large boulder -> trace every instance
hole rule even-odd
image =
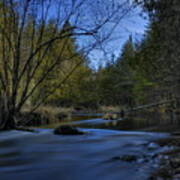
[[[56,128],[55,127],[54,134],[63,135],[81,135],[85,133],[81,131],[77,128],[73,127],[69,125],[64,125],[60,126]]]

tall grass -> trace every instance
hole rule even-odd
[[[60,107],[46,106],[40,106],[37,110],[32,113],[30,113],[30,107],[26,106],[27,107],[23,108],[20,118],[25,122],[30,122],[27,124],[32,126],[35,125],[41,125],[52,124],[60,122],[69,120],[71,116],[71,114],[73,110],[73,108],[64,108]]]

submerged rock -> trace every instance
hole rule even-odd
[[[176,158],[171,158],[170,163],[173,168],[179,168],[180,166],[180,158],[178,157]]]
[[[180,168],[179,166],[177,169],[176,168],[174,173],[180,175]]]
[[[139,163],[148,163],[149,161],[150,160],[146,157],[142,158],[140,158],[136,161]]]
[[[120,160],[130,162],[136,161],[138,157],[134,155],[123,155],[121,156],[117,156],[112,158],[112,160]]]
[[[159,148],[159,145],[155,143],[151,142],[148,146],[149,151],[150,150],[153,150]]]
[[[58,127],[54,130],[54,134],[63,135],[81,135],[85,133],[81,131],[74,127],[67,125],[63,125]]]
[[[173,180],[179,180],[180,178],[180,174],[177,174],[173,176]]]
[[[171,133],[171,135],[176,136],[180,136],[180,131],[175,132]]]

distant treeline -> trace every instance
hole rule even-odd
[[[144,38],[139,42],[133,41],[131,35],[123,47],[122,52],[117,60],[113,59],[107,63],[105,67],[101,67],[96,71],[92,69],[88,66],[88,60],[81,55],[77,56],[75,60],[64,63],[63,68],[59,69],[50,76],[41,86],[37,95],[33,97],[33,101],[42,97],[65,75],[78,61],[83,61],[76,70],[62,87],[56,90],[55,94],[51,95],[46,101],[46,103],[62,106],[88,107],[95,108],[100,105],[109,105],[134,106],[137,104],[151,103],[156,101],[167,100],[179,96],[180,92],[180,48],[179,50],[180,42],[180,14],[179,10],[180,6],[180,1],[176,0],[164,0],[152,1],[151,0],[143,2],[144,11],[149,14],[150,23],[147,28]],[[75,41],[71,38],[69,38],[69,43],[66,54],[63,56],[70,56],[72,52],[76,50],[75,45]],[[49,55],[47,62],[48,63],[53,59],[52,52],[57,50],[54,48]],[[61,45],[57,43],[57,47]]]

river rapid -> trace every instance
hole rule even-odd
[[[14,179],[21,180],[95,180],[143,180],[148,179],[149,175],[157,166],[155,154],[164,150],[151,142],[151,141],[168,136],[167,134],[159,133],[153,133],[122,131],[99,129],[80,129],[86,133],[83,135],[69,136],[58,135],[54,135],[52,129],[37,129],[37,133],[18,131],[9,131],[0,133],[0,180],[10,180]],[[134,155],[137,159],[133,161],[125,161],[118,157]]]

